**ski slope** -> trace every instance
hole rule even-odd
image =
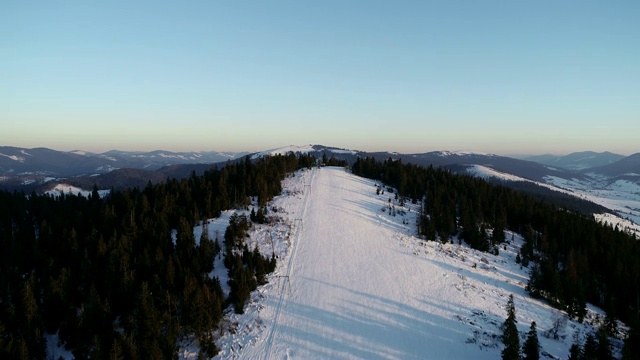
[[[498,359],[502,348],[500,326],[506,316],[505,307],[509,294],[514,294],[519,330],[523,339],[531,321],[537,321],[543,358],[566,359],[575,332],[581,339],[605,318],[601,310],[590,307],[584,325],[568,319],[562,327],[559,340],[549,339],[541,336],[562,313],[537,300],[530,298],[524,290],[529,273],[514,262],[522,239],[516,234],[507,233],[507,239],[513,239],[496,256],[478,252],[463,245],[425,241],[415,237],[416,208],[402,208],[393,200],[394,194],[376,195],[374,181],[357,177],[340,168],[329,167],[304,171],[285,181],[283,194],[272,202],[291,227],[285,241],[270,239],[280,244],[289,244],[288,248],[277,252],[279,260],[276,272],[269,277],[270,283],[255,292],[243,315],[227,314],[225,332],[217,341],[220,352],[215,358],[271,359]],[[389,198],[396,210],[396,217],[388,212]],[[264,229],[256,229],[254,235],[264,234]]]

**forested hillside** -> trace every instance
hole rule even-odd
[[[251,222],[264,222],[267,210],[265,206],[270,199],[281,192],[281,181],[289,172],[316,164],[314,156],[289,154],[285,156],[268,156],[252,161],[248,159],[183,179],[113,193],[101,200],[96,189],[88,198],[66,195],[55,197],[46,195],[0,192],[0,357],[25,359],[46,357],[45,334],[58,333],[58,337],[77,358],[115,359],[170,358],[176,355],[178,339],[195,333],[205,356],[217,353],[211,331],[221,320],[223,310],[231,305],[236,312],[242,312],[250,291],[266,281],[266,275],[275,268],[275,257],[263,256],[259,250],[247,248],[244,240]],[[606,309],[611,325],[616,317],[632,325],[628,344],[638,343],[637,322],[640,305],[640,247],[638,240],[617,229],[598,224],[591,218],[470,176],[454,175],[443,169],[426,168],[391,160],[379,162],[371,158],[359,158],[353,166],[353,173],[382,181],[378,193],[422,205],[418,231],[427,238],[444,242],[460,239],[477,249],[498,253],[507,240],[502,230],[508,229],[522,234],[525,240],[518,257],[523,266],[532,267],[528,290],[534,296],[541,297],[578,319],[584,317],[586,302],[592,303]],[[204,236],[196,243],[192,228],[203,220],[218,216],[225,209],[246,207],[256,205],[251,217],[233,216],[224,236],[224,244]],[[214,256],[224,250],[231,292],[226,298],[218,279],[210,276]],[[639,351],[629,344],[626,351],[636,357]],[[336,159],[324,159],[325,163],[333,164]]]
[[[484,251],[499,252],[501,243],[507,241],[502,230],[509,229],[524,235],[525,243],[520,251],[519,259],[525,267],[533,263],[528,289],[533,296],[543,297],[553,304],[566,310],[569,315],[579,319],[584,315],[586,302],[602,307],[611,319],[619,318],[636,328],[640,306],[640,242],[620,229],[596,223],[592,217],[582,215],[545,203],[519,192],[491,184],[474,177],[454,175],[443,169],[426,168],[391,160],[379,162],[371,158],[358,160],[353,166],[354,174],[380,180],[384,184],[398,188],[398,194],[389,194],[400,197],[400,201],[423,201],[423,210],[419,227],[419,232],[428,239],[438,239],[446,243],[456,235],[473,247]],[[637,331],[632,331],[632,336],[637,336]]]
[[[0,192],[0,358],[45,359],[45,333],[56,333],[77,358],[112,359],[158,359],[175,357],[178,337],[196,333],[204,352],[212,356],[216,351],[210,330],[215,329],[222,316],[222,310],[232,303],[240,313],[249,291],[265,280],[264,275],[275,267],[275,259],[262,256],[256,249],[247,249],[243,242],[248,224],[245,217],[233,217],[225,238],[226,264],[230,275],[231,295],[225,299],[218,278],[210,278],[214,257],[221,249],[220,243],[203,236],[197,247],[192,228],[201,220],[219,216],[221,210],[246,207],[252,202],[260,207],[281,191],[281,181],[288,173],[316,163],[309,155],[267,156],[254,162],[247,158],[241,162],[209,170],[203,175],[120,192],[114,192],[104,199],[100,198],[96,188],[89,198],[67,195],[56,197],[32,194]]]

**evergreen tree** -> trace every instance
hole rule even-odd
[[[215,243],[209,238],[208,234],[208,230],[206,226],[205,226],[202,233],[199,244],[197,248],[198,260],[200,267],[199,271],[204,273],[208,273],[212,271],[214,266],[213,264],[214,258],[216,254],[216,250]]]
[[[584,346],[582,350],[581,359],[586,360],[598,360],[596,355],[598,351],[598,342],[595,336],[591,333],[587,335]]]
[[[527,335],[527,338],[523,346],[523,355],[524,355],[523,359],[528,360],[538,360],[540,353],[540,347],[538,338],[537,333],[535,320],[531,324],[530,329]]]
[[[637,328],[635,324],[632,324],[627,335],[624,342],[624,346],[622,354],[622,360],[640,359],[640,333]]]
[[[503,360],[520,360],[520,349],[519,336],[516,323],[517,323],[513,295],[511,293],[507,305],[507,317],[503,325],[503,330],[502,341],[505,346],[501,354]]]
[[[257,246],[257,244],[252,254],[253,258],[253,262],[255,267],[255,272],[256,280],[259,285],[263,285],[267,283],[266,278],[266,271],[267,273],[266,265],[266,258],[261,255]]]
[[[603,326],[599,329],[598,334],[597,351],[596,355],[597,359],[612,359],[611,345],[606,328]]]
[[[615,336],[618,330],[617,327],[617,323],[615,315],[615,311],[613,307],[611,307],[609,311],[607,311],[604,323],[602,326],[604,331],[609,335]]]
[[[579,343],[573,343],[570,348],[569,351],[569,355],[568,360],[581,360],[582,358],[581,351],[582,351],[581,347]]]
[[[575,332],[573,335],[573,342],[569,350],[569,355],[568,360],[580,360],[582,357],[582,351],[580,339],[580,332]]]
[[[109,353],[109,360],[123,360],[124,358],[121,347],[120,347],[118,339],[114,339],[111,349]]]

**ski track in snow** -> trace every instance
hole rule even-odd
[[[278,261],[276,271],[269,276],[269,283],[255,291],[241,316],[228,311],[223,325],[228,331],[216,341],[220,350],[215,359],[497,359],[502,349],[500,326],[506,316],[505,308],[509,294],[514,294],[519,329],[523,343],[531,321],[536,321],[544,358],[566,359],[575,332],[582,338],[605,318],[601,310],[590,306],[584,324],[569,319],[561,332],[562,338],[555,340],[544,338],[541,333],[550,328],[553,320],[563,313],[529,296],[524,289],[529,272],[515,263],[515,257],[523,239],[519,235],[506,232],[508,241],[497,256],[479,252],[462,245],[421,240],[415,236],[417,204],[402,208],[393,200],[394,194],[375,195],[375,181],[357,177],[340,168],[327,168],[299,171],[283,182],[283,194],[272,201],[270,208],[277,207],[284,219],[274,239]],[[269,246],[265,228],[252,229],[252,240],[259,243],[264,254]],[[405,213],[392,216],[387,209],[390,196],[396,210],[404,209]],[[195,358],[197,351],[181,351],[181,358]]]
[[[266,344],[265,355],[265,359],[270,359],[272,344],[273,346],[273,335],[277,332],[278,326],[278,320],[281,310],[283,301],[285,297],[285,289],[291,286],[291,271],[295,258],[296,250],[300,241],[300,235],[302,227],[302,220],[306,206],[308,202],[309,194],[311,190],[311,183],[313,179],[313,174],[315,174],[315,169],[314,169],[308,185],[305,185],[305,189],[304,200],[300,212],[300,218],[296,220],[296,234],[294,237],[293,249],[287,267],[286,275],[282,282],[282,286],[280,288],[280,295],[273,322]]]

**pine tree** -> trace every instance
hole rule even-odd
[[[259,285],[263,285],[267,283],[266,278],[266,266],[265,264],[266,260],[260,253],[257,245],[256,245],[252,254],[253,258],[253,262],[255,267],[255,272],[256,280]]]
[[[597,359],[612,359],[611,345],[606,328],[604,326],[599,329],[598,334],[598,340],[597,351],[596,355]]]
[[[123,354],[122,353],[122,349],[120,346],[119,341],[118,339],[114,339],[109,355],[109,360],[123,360],[124,358]]]
[[[577,343],[573,343],[570,348],[569,351],[569,355],[568,360],[580,360],[581,358],[581,348],[579,344]]]
[[[215,243],[209,238],[208,233],[206,226],[205,225],[200,239],[200,243],[196,249],[197,251],[200,268],[199,271],[204,273],[208,273],[212,271],[214,266],[215,248]]]
[[[507,312],[508,316],[503,324],[503,330],[502,341],[505,346],[501,354],[503,360],[520,360],[520,349],[519,336],[516,324],[517,323],[513,295],[511,293],[507,305]]]
[[[573,336],[574,341],[573,342],[569,350],[569,355],[568,360],[580,360],[582,357],[581,351],[582,351],[580,339],[580,334],[579,332],[575,332]]]
[[[615,310],[613,306],[611,306],[611,308],[606,314],[605,320],[603,325],[601,325],[605,328],[603,330],[609,335],[615,336],[615,335],[618,331],[617,327],[617,323],[615,314]]]
[[[531,324],[530,329],[528,333],[527,338],[523,346],[524,359],[529,360],[538,360],[540,353],[540,347],[538,338],[537,333],[535,320]]]
[[[587,335],[582,353],[582,355],[581,359],[588,360],[595,360],[597,359],[596,355],[598,350],[598,343],[596,337],[592,334],[591,333]]]
[[[631,325],[630,329],[624,342],[624,346],[622,354],[622,359],[625,360],[636,359],[640,359],[640,333],[637,328],[637,325]]]

